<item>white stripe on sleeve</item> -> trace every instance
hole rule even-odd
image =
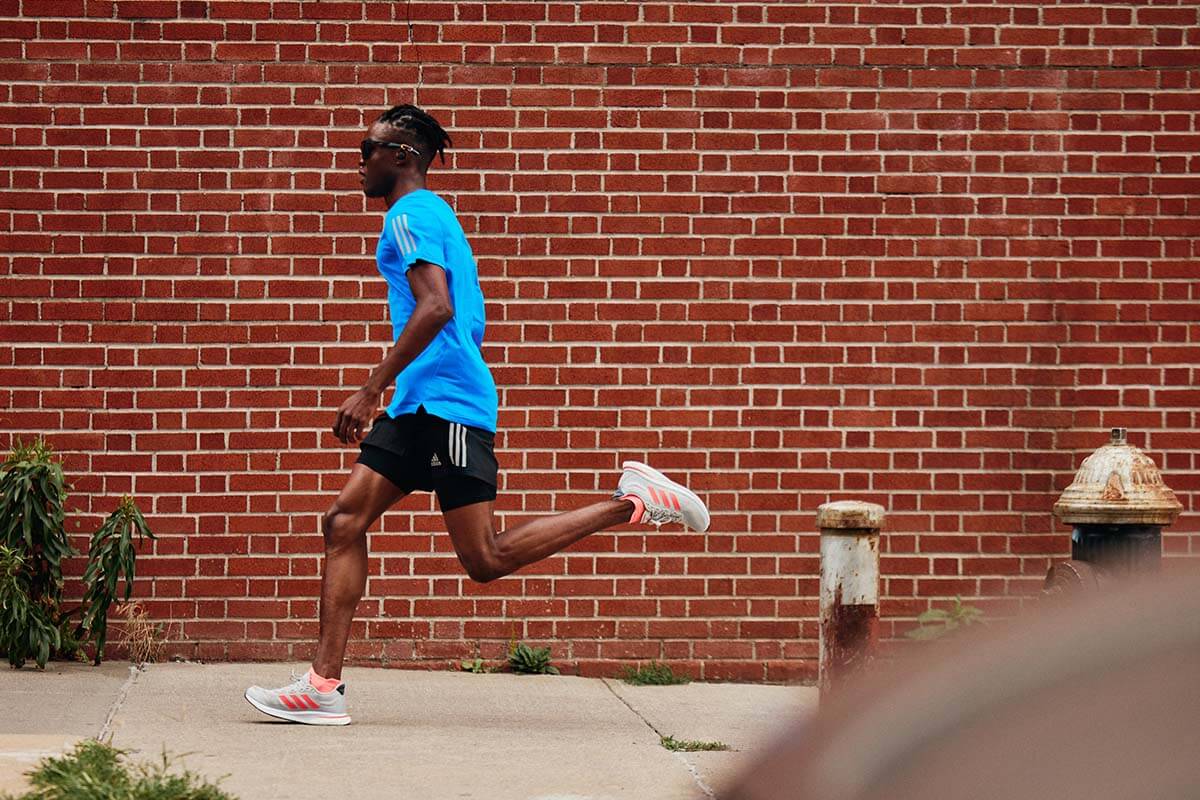
[[[417,244],[408,224],[407,214],[401,214],[400,216],[401,226],[405,235],[406,235],[410,251],[415,252],[417,248]]]
[[[398,218],[394,218],[393,223],[394,233],[397,243],[402,255],[407,255],[408,253],[406,242],[401,229]]]

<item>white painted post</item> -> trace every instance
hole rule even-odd
[[[855,501],[840,501],[820,505],[816,522],[821,531],[820,630],[820,649],[819,682],[822,696],[835,692],[848,677],[867,666],[873,658],[878,636],[879,604],[879,533],[884,521],[884,508],[877,504]]]

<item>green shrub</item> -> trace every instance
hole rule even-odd
[[[61,465],[52,459],[52,448],[40,439],[30,445],[23,445],[19,440],[0,469],[0,543],[11,548],[21,548],[25,553],[36,557],[27,564],[31,595],[37,599],[45,598],[54,603],[60,602],[62,585],[61,560],[75,554],[68,540],[64,525],[67,487]]]
[[[559,675],[559,670],[550,664],[550,647],[534,649],[523,643],[520,643],[511,648],[508,657],[508,664],[514,673],[525,674],[544,674]]]
[[[126,752],[89,738],[79,743],[70,753],[62,756],[45,758],[28,775],[32,790],[16,797],[6,794],[0,795],[0,800],[234,800],[236,799],[190,771],[175,773],[171,771],[168,757],[164,751],[161,763],[130,766],[125,763]]]
[[[77,554],[70,544],[64,527],[67,486],[60,463],[53,459],[52,449],[40,439],[28,446],[18,441],[0,469],[0,651],[16,669],[32,658],[41,669],[52,656],[79,657],[87,643],[95,647],[95,663],[100,663],[107,640],[107,613],[118,594],[118,582],[125,580],[124,597],[127,602],[132,591],[135,557],[134,538],[154,538],[134,501],[127,495],[91,538],[83,604],[71,610],[62,610],[62,560]],[[77,612],[82,616],[76,624],[70,620]]]
[[[30,657],[42,668],[61,642],[59,611],[62,597],[62,560],[76,554],[68,540],[64,527],[66,486],[61,465],[52,459],[52,449],[40,439],[29,446],[18,441],[0,469],[0,546],[4,547],[0,557],[0,648],[12,666],[20,668]]]
[[[100,664],[107,637],[107,620],[108,610],[116,597],[118,581],[124,578],[124,601],[128,603],[134,582],[136,553],[133,541],[135,532],[140,540],[155,538],[148,528],[146,521],[130,496],[124,496],[117,508],[105,521],[92,537],[89,549],[89,563],[84,575],[85,590],[82,619],[76,631],[76,635],[85,634],[96,646],[95,664]]]
[[[14,548],[0,545],[0,648],[12,666],[19,669],[28,658],[34,658],[40,666],[44,666],[53,651],[58,649],[61,641],[60,630],[54,618],[57,607],[49,607],[47,600],[33,596],[31,570],[23,554]]]
[[[689,683],[691,679],[682,675],[676,675],[668,665],[653,661],[648,664],[640,665],[636,668],[626,667],[621,679],[632,685],[672,685]]]

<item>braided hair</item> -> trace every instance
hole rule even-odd
[[[429,154],[424,163],[429,164],[435,152],[439,155],[443,164],[445,163],[444,152],[445,147],[452,144],[452,140],[436,119],[421,109],[413,105],[406,104],[392,107],[378,118],[378,122],[383,122],[412,133],[421,144],[422,154]]]

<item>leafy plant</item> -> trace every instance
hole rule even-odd
[[[621,678],[627,683],[637,685],[672,685],[689,683],[691,679],[682,675],[676,675],[668,665],[653,661],[648,664],[640,665],[636,668],[626,667]]]
[[[44,666],[53,651],[59,647],[61,640],[60,631],[53,618],[54,609],[48,608],[46,602],[33,598],[31,571],[27,567],[26,558],[16,548],[0,545],[0,646],[12,667],[20,668],[29,657],[35,658],[39,666]]]
[[[17,442],[0,469],[0,546],[4,547],[0,609],[0,647],[12,666],[20,668],[31,656],[41,668],[61,643],[58,614],[62,596],[62,560],[76,553],[68,541],[63,522],[65,518],[66,485],[61,465],[52,458],[52,448],[40,439],[28,445]]]
[[[99,800],[235,800],[235,798],[191,771],[173,772],[167,754],[163,753],[161,763],[130,765],[125,762],[126,752],[90,738],[77,744],[72,751],[62,756],[44,758],[28,775],[32,787],[30,791],[15,798],[3,793],[0,798],[15,800],[71,800],[86,798]]]
[[[917,617],[920,626],[905,633],[905,637],[916,640],[932,640],[941,638],[960,628],[985,623],[982,610],[962,603],[961,597],[956,597],[953,605],[949,610],[939,609],[929,609]]]
[[[660,744],[665,748],[674,752],[719,751],[728,751],[732,749],[729,745],[716,741],[677,740],[672,736],[660,736]]]
[[[550,664],[550,648],[540,648],[534,649],[523,643],[520,643],[511,648],[508,657],[508,663],[513,672],[523,674],[547,674],[556,675],[560,674],[558,669]]]
[[[89,563],[84,575],[85,590],[82,619],[77,629],[77,635],[84,633],[96,644],[95,664],[100,664],[107,637],[107,616],[109,608],[116,598],[118,582],[124,577],[124,602],[128,601],[131,595],[135,574],[135,557],[134,534],[140,540],[157,538],[150,532],[142,514],[131,497],[124,495],[118,507],[93,535],[89,549]]]
[[[128,495],[92,536],[84,579],[85,591],[82,605],[66,611],[61,609],[63,583],[62,560],[77,554],[68,541],[64,524],[67,487],[60,464],[53,459],[52,448],[40,439],[27,446],[18,441],[0,468],[0,652],[18,669],[31,657],[41,669],[53,655],[80,658],[87,643],[95,644],[95,663],[100,663],[107,638],[107,613],[118,595],[118,583],[124,578],[124,599],[128,602],[132,589],[135,556],[134,537],[154,539],[134,501]],[[77,624],[70,621],[76,612],[82,615]]]
[[[462,671],[469,672],[475,674],[481,674],[493,671],[480,657],[475,659],[463,660],[461,666]]]
[[[61,560],[76,553],[68,541],[64,525],[67,487],[61,465],[52,459],[53,449],[40,439],[27,446],[18,441],[5,462],[0,467],[0,544],[20,549],[34,557],[25,565],[29,571],[31,595],[37,599],[45,598],[56,604],[61,601],[62,578]]]

